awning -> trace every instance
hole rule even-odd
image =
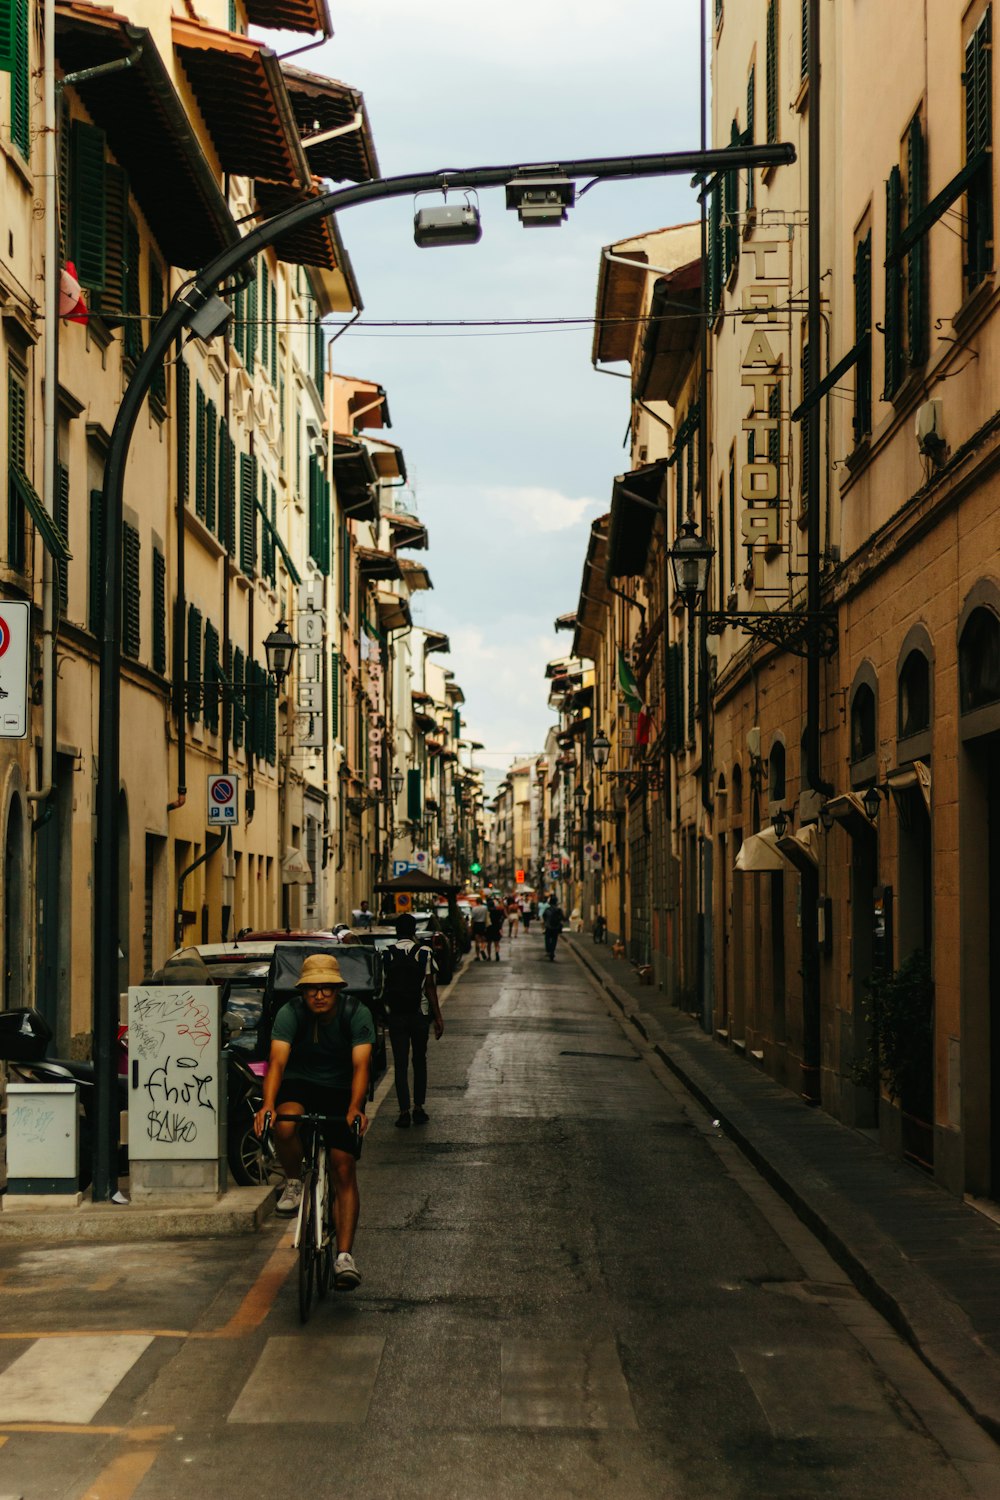
[[[420,690],[411,690],[411,698],[414,703],[433,703],[432,695]]]
[[[333,36],[333,29],[326,0],[245,0],[245,9],[250,23],[267,29],[296,31],[313,34],[321,31],[325,37]]]
[[[408,601],[388,590],[379,590],[376,594],[376,603],[380,627],[386,631],[409,628],[412,624],[412,618]]]
[[[735,869],[745,873],[784,872],[789,869],[789,862],[778,849],[776,835],[772,826],[757,834],[753,834],[744,839],[736,858]]]
[[[223,170],[229,174],[300,187],[307,186],[310,174],[303,161],[296,122],[278,57],[271,49],[245,36],[213,28],[188,16],[173,15],[171,22],[173,41],[216,148]]]
[[[411,593],[424,590],[430,590],[434,587],[426,567],[422,564],[411,560],[401,559],[400,563],[404,581]]]
[[[283,885],[311,885],[313,881],[312,871],[302,850],[289,846],[285,851],[281,864],[281,877]]]
[[[777,840],[777,848],[786,859],[801,873],[813,873],[818,867],[818,833],[815,823],[802,826],[795,834]]]
[[[701,323],[701,261],[696,260],[655,282],[649,310],[649,319],[643,337],[641,364],[633,383],[634,393],[639,399],[664,401],[676,405],[700,337]]]
[[[425,550],[428,545],[428,535],[426,527],[414,516],[399,511],[387,517],[391,533],[391,544],[395,550],[402,548],[417,550]]]
[[[286,64],[282,69],[301,139],[313,171],[334,181],[368,182],[381,176],[362,93],[344,83]],[[330,138],[310,143],[310,139],[350,125],[360,113],[361,127]]]
[[[185,109],[148,29],[132,26],[124,16],[81,0],[56,0],[56,54],[62,71],[77,73],[137,55],[131,65],[116,72],[78,81],[73,86],[95,124],[104,130],[110,150],[129,177],[130,188],[166,261],[182,269],[198,268],[241,237],[218,184],[213,166],[202,151]]]
[[[459,890],[459,886],[439,880],[421,870],[414,870],[375,885],[376,893],[395,893],[399,892],[432,893],[447,896]]]
[[[446,633],[437,631],[424,630],[423,648],[425,656],[433,652],[450,653],[450,639]]]
[[[659,461],[614,478],[606,554],[605,576],[608,581],[617,578],[642,576],[646,569],[653,530],[658,514],[665,515],[661,501],[666,471],[665,462]]]
[[[555,631],[570,630],[575,630],[577,623],[577,615],[575,611],[571,611],[558,616],[554,622],[554,627]]]
[[[29,513],[45,547],[55,561],[62,562],[71,560],[72,555],[68,549],[68,544],[54,518],[49,514],[40,498],[24,474],[14,463],[9,465],[9,478],[18,496]]]
[[[917,790],[922,796],[928,815],[931,815],[931,769],[924,761],[914,760],[911,768],[889,772],[887,779],[888,787],[898,805],[904,795]]]
[[[434,715],[415,708],[413,713],[414,721],[418,729],[425,733],[438,728],[437,720]]]
[[[609,517],[606,515],[597,519],[592,525],[583,571],[577,614],[577,624],[573,639],[573,656],[594,660],[599,657],[603,638],[607,625],[609,596],[606,580],[607,532]]]
[[[365,547],[357,547],[356,552],[360,576],[366,580],[401,581],[402,575],[399,564],[393,553]]]
[[[824,810],[846,829],[850,837],[855,838],[862,837],[869,838],[875,833],[875,825],[865,811],[861,798],[853,792],[847,792],[828,800],[824,805]]]
[[[375,471],[368,452],[364,445],[350,439],[334,436],[332,462],[338,505],[349,518],[367,521],[378,521],[380,513]]]
[[[262,517],[266,528],[282,557],[291,582],[297,586],[301,583],[301,578],[297,570],[287,547],[271,520],[262,502],[255,497],[255,506]]]
[[[405,459],[401,447],[383,440],[376,440],[368,438],[368,444],[370,456],[379,479],[385,481],[407,481],[407,474]],[[390,516],[390,522],[394,518]]]

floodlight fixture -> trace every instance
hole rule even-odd
[[[473,201],[474,194],[464,192],[464,202],[448,204],[447,199],[447,187],[442,187],[443,203],[417,209],[414,216],[414,241],[419,248],[427,248],[478,243],[482,235],[482,229],[478,201]]]
[[[574,205],[576,193],[575,182],[556,173],[557,169],[553,169],[554,176],[546,176],[523,174],[506,183],[506,207],[517,210],[522,227],[535,227],[558,226],[568,218],[568,209]]]

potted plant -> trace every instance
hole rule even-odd
[[[934,987],[929,955],[922,950],[916,950],[894,971],[876,970],[867,983],[865,1012],[869,1027],[868,1051],[855,1070],[854,1081],[871,1087],[880,1079],[892,1103],[899,1103],[903,1111],[921,1121],[930,1123],[933,1112],[933,1017]]]

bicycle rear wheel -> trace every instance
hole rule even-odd
[[[314,1173],[308,1172],[304,1175],[298,1253],[298,1285],[300,1322],[305,1323],[309,1318],[312,1304],[316,1266],[316,1242]]]

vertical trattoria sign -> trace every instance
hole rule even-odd
[[[787,452],[788,365],[781,352],[789,347],[790,325],[789,242],[751,238],[744,244],[744,254],[753,261],[753,281],[743,288],[742,321],[753,328],[742,359],[742,386],[752,394],[751,408],[742,425],[746,435],[745,460],[741,466],[741,534],[748,551],[750,579],[756,602],[766,608],[787,598],[788,578],[767,564],[787,551],[787,493],[783,493],[784,456]]]

